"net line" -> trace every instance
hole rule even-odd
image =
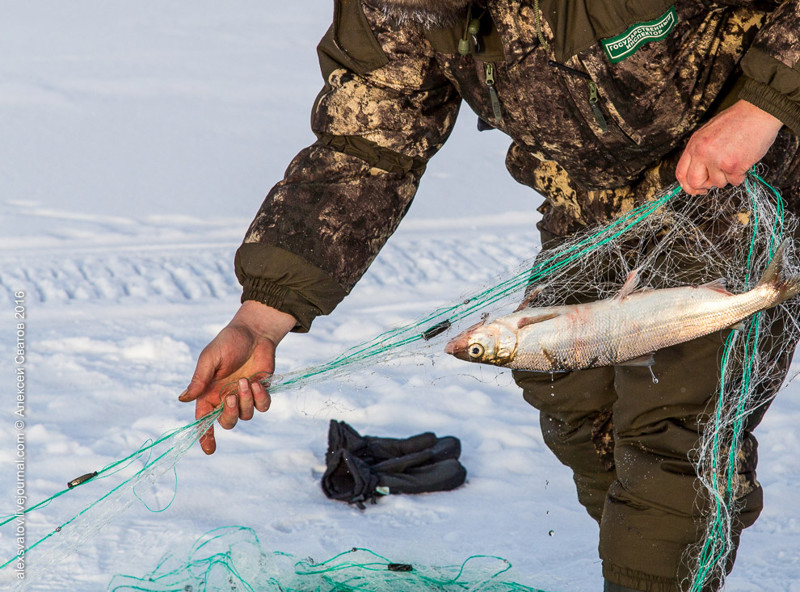
[[[68,487],[33,505],[26,508],[23,514],[30,514],[46,507],[59,498],[92,482],[110,477],[126,471],[132,473],[87,506],[27,546],[23,552],[18,553],[0,565],[0,571],[14,564],[30,552],[42,546],[48,549],[37,554],[37,561],[33,563],[26,561],[26,578],[16,583],[15,590],[22,590],[30,583],[44,576],[66,556],[74,552],[76,548],[96,534],[117,515],[121,513],[138,498],[150,512],[161,512],[172,504],[158,510],[151,509],[136,491],[136,486],[149,482],[154,483],[164,474],[174,469],[182,457],[199,439],[222,412],[218,409],[204,417],[182,427],[168,432],[151,442],[147,442],[130,455],[110,463],[73,486]],[[18,519],[19,514],[13,514],[0,519],[0,529]],[[133,466],[137,461],[141,463],[140,469]]]

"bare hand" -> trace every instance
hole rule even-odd
[[[773,143],[782,124],[780,120],[747,101],[739,100],[706,123],[692,135],[676,167],[676,178],[684,190],[691,195],[705,194],[712,187],[722,188],[729,184],[740,185],[751,167],[761,160]]]
[[[273,373],[275,364],[275,350],[278,343],[295,325],[294,317],[255,301],[246,301],[230,322],[200,354],[195,371],[189,386],[178,398],[183,402],[196,401],[195,418],[200,419],[224,403],[219,422],[224,429],[232,429],[239,419],[248,420],[254,416],[254,409],[263,412],[270,407],[270,397],[260,379]],[[213,426],[200,439],[200,446],[206,454],[212,454],[216,448]]]

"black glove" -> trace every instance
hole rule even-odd
[[[437,440],[435,434],[428,432],[403,439],[362,436],[346,423],[332,420],[329,425],[328,446],[326,457],[340,449],[344,449],[371,464],[385,460],[421,451],[435,445]]]
[[[378,479],[377,475],[373,474],[368,465],[360,459],[344,449],[340,449],[328,454],[326,460],[327,468],[322,478],[321,486],[326,496],[331,499],[357,504],[363,508],[363,501],[372,500],[377,495]]]
[[[329,498],[358,504],[362,509],[366,500],[375,501],[378,495],[394,493],[419,493],[454,489],[465,482],[466,470],[457,460],[460,454],[460,441],[454,437],[437,438],[430,432],[404,439],[361,436],[348,424],[331,420],[326,458],[327,469],[322,479],[322,489]]]

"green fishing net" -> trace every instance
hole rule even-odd
[[[473,556],[458,565],[437,567],[393,561],[368,549],[354,548],[320,562],[309,559],[299,559],[288,554],[265,550],[255,531],[245,527],[227,527],[211,531],[199,539],[185,557],[170,554],[164,557],[154,571],[142,577],[117,575],[109,585],[109,592],[170,592],[175,591],[196,592],[216,590],[258,592],[348,592],[352,591],[389,592],[413,590],[504,592],[541,592],[536,589],[506,580],[511,565],[504,559],[492,556]]]

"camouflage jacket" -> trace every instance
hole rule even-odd
[[[610,0],[489,0],[474,2],[454,26],[430,30],[374,7],[375,0],[335,0],[334,23],[317,48],[325,84],[313,107],[312,127],[319,140],[295,156],[282,180],[269,193],[236,255],[236,273],[244,287],[242,299],[257,300],[296,316],[299,330],[307,330],[315,316],[329,313],[357,282],[399,223],[414,196],[427,162],[448,138],[463,99],[485,123],[504,131],[512,140],[506,164],[514,177],[544,195],[544,226],[549,232],[562,235],[605,219],[674,180],[672,167],[658,168],[714,110],[740,96],[780,118],[796,134],[800,129],[800,0],[770,1]],[[648,190],[640,187],[649,174]]]

